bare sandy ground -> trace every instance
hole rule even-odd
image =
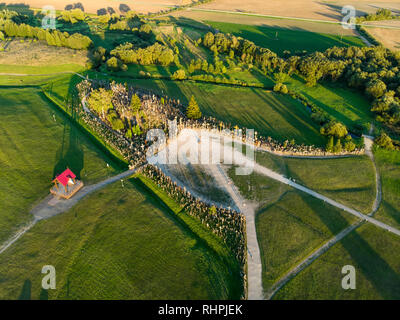
[[[87,60],[87,51],[75,50],[67,48],[62,48],[49,46],[40,42],[29,42],[27,41],[21,42],[17,40],[12,41],[0,44],[0,48],[4,47],[8,50],[0,53],[0,64],[11,65],[20,65],[23,61],[23,65],[32,66],[44,66],[59,65],[61,60],[63,64],[74,64],[84,66]]]
[[[386,47],[392,50],[396,51],[400,51],[400,20],[391,20],[389,21],[383,21],[369,22],[368,25],[372,25],[388,27],[388,28],[367,28],[368,32],[379,41]],[[393,27],[398,29],[389,29]]]
[[[390,49],[395,51],[399,51],[400,49],[400,30],[387,29],[379,28],[367,28],[368,32],[375,38],[379,41],[386,47]]]
[[[334,0],[330,1],[318,0],[248,0],[216,0],[210,3],[199,7],[202,8],[248,12],[263,14],[285,16],[304,18],[329,20],[332,21],[342,20],[341,8],[346,5],[351,5],[355,7],[359,14],[374,12],[380,7],[387,8],[396,11],[400,11],[400,0]]]
[[[139,0],[135,1],[129,0],[22,0],[20,1],[16,0],[14,1],[3,1],[7,4],[19,4],[23,3],[28,5],[33,8],[41,8],[48,5],[54,6],[56,10],[63,10],[68,5],[76,3],[80,3],[84,6],[84,11],[88,13],[97,13],[97,10],[104,8],[110,7],[119,13],[119,6],[122,4],[128,5],[130,9],[140,13],[158,12],[162,10],[165,10],[172,6],[187,4],[193,2],[190,0],[155,0],[151,1],[145,0]]]

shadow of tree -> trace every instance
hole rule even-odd
[[[31,300],[31,287],[32,285],[30,280],[28,279],[26,279],[22,287],[20,294],[18,298],[18,300]]]

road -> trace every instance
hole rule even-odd
[[[318,19],[306,18],[293,17],[287,16],[271,15],[251,13],[252,12],[244,12],[224,10],[211,9],[193,8],[188,8],[187,11],[197,11],[204,12],[221,13],[239,15],[259,17],[273,19],[280,19],[293,20],[309,22],[325,23],[330,24],[335,24],[340,25],[343,23],[340,21],[334,21]],[[399,27],[393,26],[377,25],[359,24],[365,26],[370,26],[388,29],[400,29]]]
[[[246,218],[246,227],[247,249],[248,249],[247,258],[248,300],[262,300],[264,297],[262,283],[262,268],[259,245],[258,244],[255,221],[255,211],[253,207],[245,202],[234,184],[220,165],[210,165],[211,171],[217,183],[227,191],[235,203],[239,210]]]

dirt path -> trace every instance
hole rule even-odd
[[[246,225],[247,247],[248,250],[247,259],[248,292],[248,300],[263,300],[262,273],[262,268],[259,245],[258,244],[255,221],[255,209],[243,199],[233,182],[222,168],[221,165],[211,165],[210,168],[218,184],[224,187],[231,197],[240,211],[246,217]]]
[[[21,229],[9,239],[4,242],[0,248],[0,254],[2,253],[20,238],[24,234],[35,225],[38,221],[50,218],[71,209],[76,204],[87,195],[121,179],[131,176],[138,170],[136,169],[132,170],[128,170],[119,174],[104,180],[96,184],[83,187],[75,196],[67,200],[54,198],[54,196],[50,194],[30,212],[34,218],[29,224]]]

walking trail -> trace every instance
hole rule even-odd
[[[20,238],[24,234],[34,226],[38,221],[49,218],[69,210],[83,198],[87,195],[121,179],[131,176],[138,170],[136,169],[132,170],[128,170],[119,174],[104,180],[96,184],[85,186],[73,197],[67,200],[55,198],[52,194],[49,195],[40,203],[30,211],[34,218],[28,225],[22,228],[14,235],[9,239],[4,242],[0,248],[0,254],[2,253]]]

